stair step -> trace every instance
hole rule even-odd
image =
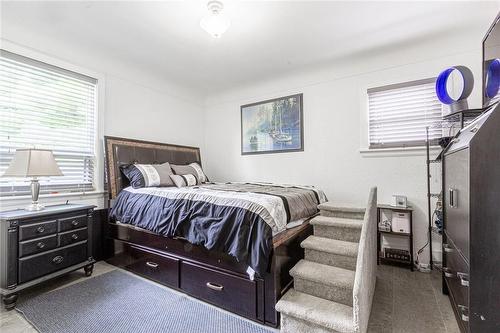
[[[346,333],[354,332],[353,317],[353,308],[349,306],[299,292],[291,288],[280,300],[276,306],[276,310],[280,312],[282,317],[282,326],[281,328],[283,332],[291,332],[295,330],[287,328],[287,317],[295,318],[308,324],[310,324],[308,332],[319,331],[327,332],[328,330],[338,332]],[[314,330],[317,326],[319,330]]]
[[[305,260],[316,262],[318,263],[342,268],[352,270],[356,269],[358,250],[359,244],[354,242],[349,242],[333,239],[315,236],[310,236],[301,243],[301,247],[305,249]]]
[[[331,202],[326,202],[318,205],[318,209],[320,210],[320,214],[324,216],[335,217],[347,218],[360,219],[364,219],[365,210],[364,208],[346,207],[340,207],[336,206]]]
[[[321,216],[317,216],[309,222],[314,226],[314,234],[315,236],[352,242],[359,242],[363,221],[357,219],[333,217]]]
[[[351,270],[341,268],[322,264],[305,260],[301,260],[290,270],[290,274],[294,279],[294,287],[297,291],[343,304],[351,307],[353,303],[353,291],[355,272]]]

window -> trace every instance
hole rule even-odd
[[[2,175],[10,163],[16,149],[29,147],[51,149],[64,176],[40,178],[42,193],[94,190],[93,174],[95,159],[96,116],[97,102],[97,80],[87,76],[1,50],[0,61],[0,175]],[[0,178],[0,196],[29,194],[29,184],[25,178]]]
[[[369,130],[369,148],[413,147],[425,145],[426,137],[426,127],[429,127],[429,139],[435,139],[440,138],[442,133],[440,127],[431,125],[441,119],[442,113],[442,106],[435,93],[435,79],[421,80],[375,88],[368,90]]]

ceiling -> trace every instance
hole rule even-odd
[[[400,45],[424,38],[432,38],[442,33],[459,32],[469,29],[486,30],[498,10],[498,2],[359,2],[267,1],[224,1],[224,11],[232,21],[231,28],[219,39],[214,39],[199,27],[199,20],[206,12],[206,1],[191,0],[187,1],[83,2],[60,1],[48,2],[2,2],[2,29],[7,37],[10,29],[19,28],[72,45],[76,43],[87,50],[123,61],[203,93],[218,91],[249,82],[303,69],[318,63],[331,62],[375,49],[390,49],[391,45]]]

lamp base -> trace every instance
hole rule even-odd
[[[44,209],[46,208],[42,205],[38,203],[33,203],[25,207],[25,210],[30,211],[39,211]]]

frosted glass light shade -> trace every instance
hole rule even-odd
[[[229,28],[230,24],[230,20],[221,13],[224,7],[222,2],[217,0],[212,0],[207,3],[208,14],[200,20],[200,27],[208,33],[215,38],[220,38],[223,33]]]
[[[201,28],[211,35],[212,37],[216,38],[220,38],[223,33],[229,28],[230,24],[230,20],[221,14],[216,13],[212,13],[207,16],[201,19],[200,24]]]
[[[55,160],[55,159],[51,150],[33,149],[17,149],[15,153],[14,157],[9,166],[3,175],[5,177],[29,177],[52,176],[61,176],[63,175]]]

